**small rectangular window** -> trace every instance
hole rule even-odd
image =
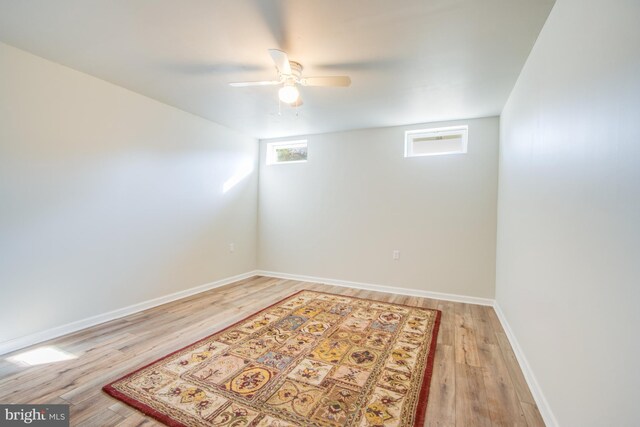
[[[407,131],[405,133],[405,157],[467,153],[468,126],[458,126],[456,127],[439,128]]]
[[[299,140],[297,141],[275,142],[267,144],[267,158],[266,160],[268,165],[286,163],[299,163],[307,161],[307,140]]]

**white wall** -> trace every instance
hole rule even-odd
[[[256,268],[257,186],[258,142],[209,121],[0,43],[0,342],[252,270]],[[250,173],[223,195],[224,182],[245,169]],[[227,250],[230,241],[237,246],[233,255]]]
[[[638,399],[640,391],[640,342],[636,335],[640,322],[640,69],[640,1],[558,0],[522,72],[501,117],[501,133],[497,273],[497,299],[559,424],[563,426],[640,426]]]
[[[488,298],[494,297],[497,175],[498,117],[403,127],[392,127],[308,136],[308,163],[265,166],[266,141],[261,141],[259,216],[259,267],[264,270]],[[404,130],[448,125],[469,124],[468,154],[409,158],[404,158]],[[393,249],[401,250],[400,261],[391,260]]]

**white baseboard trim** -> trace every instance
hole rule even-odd
[[[257,271],[252,271],[242,274],[222,279],[202,285],[167,295],[142,302],[101,314],[35,333],[0,343],[0,355],[4,354],[52,339],[88,328],[92,326],[113,320],[193,295],[216,288],[238,281],[253,277],[257,275]]]
[[[553,413],[531,368],[524,353],[515,336],[503,312],[497,302],[494,302],[494,309],[501,324],[514,351],[516,357],[524,376],[542,417],[547,427],[556,427],[559,425]]]
[[[262,276],[289,280],[293,280],[325,284],[351,288],[427,298],[449,301],[492,306],[498,317],[514,351],[515,355],[543,419],[547,427],[558,427],[558,423],[544,395],[518,342],[501,309],[495,300],[491,299],[460,295],[388,286],[309,276],[277,272],[258,270],[256,274]]]
[[[374,291],[427,298],[449,301],[491,306],[495,303],[492,299],[428,291],[374,284],[356,282],[334,279],[324,278],[277,272],[258,270],[255,274],[263,276],[291,280],[295,280],[325,284],[358,289]]]
[[[525,378],[547,427],[557,427],[558,423],[513,332],[500,307],[495,300],[491,299],[405,288],[332,279],[260,270],[255,270],[156,298],[105,313],[80,320],[39,332],[0,343],[0,355],[8,353],[52,339],[161,305],[242,280],[256,276],[260,276],[325,284],[343,287],[441,300],[483,305],[494,307],[496,313],[509,340]]]

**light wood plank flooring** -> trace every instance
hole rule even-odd
[[[301,289],[309,289],[417,306],[440,309],[443,313],[427,411],[426,426],[540,426],[544,424],[505,334],[492,308],[482,306],[372,292],[296,281],[255,277],[103,324],[35,346],[54,346],[79,357],[72,360],[31,367],[20,367],[6,360],[11,354],[0,357],[0,403],[67,403],[71,405],[71,424],[77,426],[148,426],[161,424],[100,391],[103,385],[135,369],[187,345],[245,317]]]

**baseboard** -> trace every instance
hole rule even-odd
[[[547,427],[557,427],[558,424],[525,356],[502,311],[496,301],[492,299],[412,289],[332,279],[302,275],[259,270],[255,273],[261,276],[318,283],[358,289],[435,299],[449,301],[483,305],[494,307],[496,313],[509,340],[536,404]]]
[[[441,300],[474,304],[493,306],[512,347],[525,378],[545,423],[549,427],[557,427],[558,423],[512,330],[499,305],[492,299],[388,286],[293,274],[257,270],[223,279],[139,303],[98,315],[32,334],[0,343],[0,355],[4,354],[100,324],[206,291],[255,276],[261,276],[325,284],[343,287]]]
[[[358,289],[412,296],[441,300],[466,303],[490,306],[493,306],[495,300],[491,299],[460,295],[397,287],[348,281],[333,279],[308,276],[268,271],[258,270],[256,274],[263,276],[290,280],[294,280],[318,283]]]
[[[238,281],[246,279],[257,275],[257,271],[251,271],[246,273],[222,279],[202,285],[156,298],[98,315],[76,321],[46,330],[0,343],[0,355],[4,354],[84,329],[158,306],[164,304]]]
[[[283,279],[296,280],[326,284],[344,287],[435,299],[484,305],[493,305],[493,300],[489,299],[411,289],[315,277],[265,271],[251,271],[246,273],[226,278],[192,288],[167,295],[94,316],[0,343],[0,355],[8,353],[103,323],[142,311],[180,299],[258,275]]]
[[[512,347],[523,374],[544,421],[547,427],[557,427],[558,423],[555,417],[529,364],[526,357],[515,336],[503,312],[497,302],[494,302],[494,309]]]

